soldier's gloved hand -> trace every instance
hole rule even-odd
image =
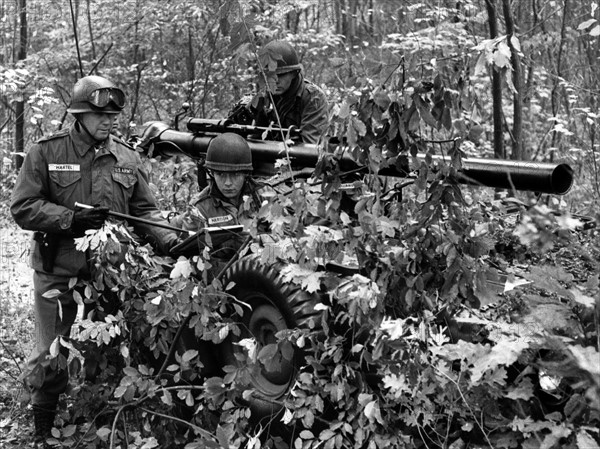
[[[109,208],[105,207],[97,206],[91,209],[75,209],[71,227],[75,234],[82,234],[89,229],[100,229],[109,215]]]

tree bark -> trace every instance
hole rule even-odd
[[[511,62],[513,67],[512,78],[515,91],[513,95],[513,117],[512,140],[512,151],[510,157],[512,159],[519,160],[523,159],[523,151],[522,132],[523,110],[522,79],[521,60],[517,49],[513,48],[512,37],[515,36],[515,29],[514,22],[509,0],[503,0],[503,10],[506,27],[508,45],[511,51]]]
[[[92,54],[92,60],[96,60],[96,51],[94,39],[93,29],[91,15],[91,9],[90,0],[87,0],[87,16],[88,30],[90,38],[91,48]]]
[[[15,157],[15,164],[18,171],[21,167],[23,162],[23,157],[18,154],[24,152],[24,145],[25,99],[21,98],[15,105],[15,153],[18,153]],[[27,0],[18,0],[19,18],[19,44],[17,58],[17,64],[21,61],[26,59],[27,53],[28,37],[27,14]]]
[[[357,0],[349,0],[348,2],[347,15],[347,29],[345,35],[349,42],[354,42],[358,39],[357,32],[357,24],[358,4]]]
[[[494,156],[497,158],[505,159],[505,155],[503,139],[502,87],[500,73],[494,68],[492,72],[493,125],[494,129],[493,135],[494,139]],[[493,39],[497,37],[498,33],[497,17],[495,0],[486,0],[486,6],[488,14],[488,21],[490,33],[490,37]]]
[[[551,99],[553,117],[557,117],[560,109],[559,89],[562,78],[562,59],[566,38],[567,21],[569,10],[569,0],[564,0],[563,17],[559,46],[556,65],[556,76],[552,90]],[[554,149],[558,144],[560,137],[558,133],[555,130],[552,134],[552,141],[551,145]],[[550,155],[552,161],[554,158],[554,152]]]
[[[345,25],[344,2],[343,0],[333,2],[333,6],[335,18],[335,24],[336,34],[343,34],[346,28]]]

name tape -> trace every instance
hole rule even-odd
[[[48,170],[51,171],[66,171],[79,172],[80,170],[80,165],[78,164],[48,164]]]
[[[208,224],[211,225],[215,225],[220,223],[224,223],[233,220],[233,216],[229,214],[224,216],[212,217],[208,219]]]

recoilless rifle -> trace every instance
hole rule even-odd
[[[218,120],[188,118],[183,122],[188,131],[178,131],[161,122],[151,122],[146,128],[138,145],[143,151],[162,156],[186,155],[196,160],[204,159],[210,141],[219,134],[229,132],[240,134],[248,140],[252,153],[255,176],[271,176],[276,174],[275,161],[285,158],[290,161],[292,170],[299,170],[316,167],[318,161],[331,147],[335,148],[339,144],[330,142],[323,146],[304,143],[296,143],[290,144],[275,140],[266,141],[259,138],[264,132],[279,133],[293,140],[299,135],[299,130],[292,128],[286,129],[268,128],[236,124],[226,119]],[[542,193],[563,195],[569,191],[573,182],[573,171],[569,164],[477,158],[462,158],[462,167],[459,171],[458,181],[462,183],[504,189],[530,191]],[[347,173],[367,172],[367,167],[359,164],[348,151],[343,151],[338,161],[340,170]],[[410,169],[404,164],[398,164],[381,169],[378,175],[403,178],[410,176]],[[416,159],[424,162],[429,156],[435,161],[450,160],[438,155],[417,154]]]

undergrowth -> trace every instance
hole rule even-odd
[[[230,294],[234,286],[224,283],[223,264],[206,251],[189,258],[158,257],[149,245],[140,245],[121,224],[110,223],[78,240],[79,248],[94,251],[94,279],[72,279],[72,286],[80,303],[102,306],[82,320],[73,336],[57,339],[50,353],[57,368],[70,370],[69,392],[62,400],[59,420],[48,443],[53,447],[318,448],[585,448],[598,446],[600,418],[598,234],[592,226],[542,204],[522,205],[507,215],[503,202],[481,197],[474,201],[457,182],[462,156],[459,144],[450,147],[448,166],[413,157],[431,149],[415,136],[415,122],[401,100],[365,95],[335,120],[355,158],[375,172],[380,168],[408,160],[413,168],[414,183],[397,192],[382,178],[370,175],[354,180],[354,190],[343,190],[336,152],[321,160],[313,179],[296,181],[264,202],[253,223],[271,223],[267,244],[252,226],[254,241],[237,255],[242,259],[252,254],[267,267],[277,264],[283,281],[320,299],[314,306],[319,318],[302,327],[280,330],[272,343],[259,347],[252,338],[240,340],[242,319],[249,307]],[[251,412],[257,393],[251,386],[259,372],[270,372],[278,364],[296,361],[299,354],[302,363],[288,394],[274,405],[278,412],[258,423]],[[160,204],[190,199],[197,180],[175,162],[166,169],[177,176],[178,189]],[[213,349],[235,351],[230,363],[215,367],[205,357]],[[378,121],[385,122],[387,153],[374,143]],[[330,264],[355,267],[351,273],[322,269]],[[441,133],[447,124],[441,112],[431,119]],[[192,331],[197,346],[184,346],[181,336]],[[431,95],[443,99],[443,86],[435,83]],[[42,373],[33,372],[29,381],[40,382]],[[166,174],[154,172],[158,179],[168,179]],[[70,349],[68,359],[60,348]]]

